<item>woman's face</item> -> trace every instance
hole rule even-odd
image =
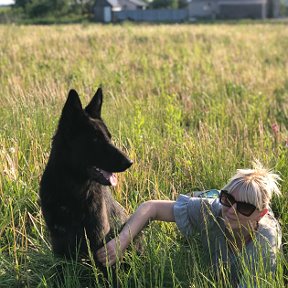
[[[235,202],[231,207],[227,207],[223,205],[222,206],[222,216],[225,222],[226,226],[230,227],[232,230],[237,229],[243,228],[244,227],[248,229],[249,229],[249,225],[250,225],[259,221],[263,215],[263,211],[259,211],[257,208],[250,216],[246,216],[237,211],[236,207],[238,206]],[[237,201],[239,201],[239,191],[233,191],[231,194],[235,199]]]

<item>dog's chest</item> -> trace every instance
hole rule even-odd
[[[110,231],[110,216],[111,212],[109,203],[107,203],[107,199],[105,196],[105,191],[101,190],[101,188],[97,185],[92,185],[87,192],[86,198],[84,204],[83,211],[85,224],[91,225],[91,229],[95,229],[100,233],[99,237],[102,238]]]

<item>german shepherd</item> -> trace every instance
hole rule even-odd
[[[53,252],[58,256],[73,258],[88,256],[88,247],[89,245],[97,264],[100,265],[95,256],[96,251],[103,246],[104,241],[112,239],[126,221],[128,216],[123,208],[113,197],[108,186],[114,186],[118,183],[115,173],[124,171],[132,165],[132,161],[122,152],[112,144],[110,132],[101,117],[101,110],[103,97],[101,88],[99,88],[88,105],[83,109],[78,93],[74,90],[70,91],[62,112],[57,129],[52,141],[51,153],[40,184],[40,199],[42,212],[51,237]]]

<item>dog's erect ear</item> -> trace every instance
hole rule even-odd
[[[97,92],[95,94],[90,102],[85,109],[85,110],[89,115],[90,117],[95,118],[99,118],[101,117],[101,113],[102,103],[103,99],[102,88],[98,88]]]
[[[62,116],[61,118],[62,120],[67,119],[73,119],[75,115],[75,113],[79,113],[81,111],[82,113],[82,106],[78,93],[73,89],[72,88],[69,92],[68,97],[62,111]]]
[[[63,113],[69,113],[77,111],[82,110],[82,106],[78,93],[73,89],[72,88],[69,92],[68,97],[65,104],[63,108]]]

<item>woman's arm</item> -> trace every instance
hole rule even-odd
[[[112,265],[121,257],[125,250],[138,233],[147,225],[150,221],[157,220],[168,222],[175,222],[173,208],[176,201],[162,200],[151,200],[141,204],[133,215],[129,219],[120,233],[118,237],[115,238],[110,241],[103,247],[97,251],[96,255],[98,260],[104,265],[108,266]]]

